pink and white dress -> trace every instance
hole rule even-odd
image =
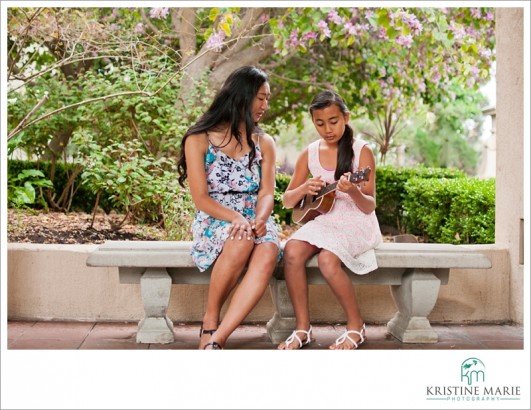
[[[299,229],[289,238],[307,242],[322,249],[330,251],[337,255],[348,269],[357,274],[366,274],[378,268],[374,250],[382,241],[381,233],[375,212],[367,214],[360,210],[348,194],[336,190],[336,198],[332,209],[327,213],[323,214],[308,222]],[[308,163],[310,172],[315,177],[320,175],[322,180],[328,183],[335,183],[334,174],[335,170],[324,169],[321,164],[319,158],[319,151],[320,139],[308,145]],[[356,139],[353,146],[354,152],[353,171],[358,171],[361,148],[368,143],[360,139]]]

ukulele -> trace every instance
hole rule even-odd
[[[303,225],[313,219],[322,214],[329,212],[332,208],[335,201],[335,191],[337,188],[338,181],[336,181],[323,187],[316,195],[307,194],[293,209],[292,220],[299,225]],[[362,181],[368,181],[370,172],[370,167],[351,173],[349,181],[353,183],[358,183]]]

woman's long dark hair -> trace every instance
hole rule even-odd
[[[338,144],[337,163],[334,176],[335,180],[339,180],[341,176],[345,173],[353,171],[352,166],[352,162],[354,157],[353,144],[353,131],[349,124],[346,124],[344,133]],[[334,105],[338,106],[341,112],[346,115],[349,111],[343,99],[337,93],[327,90],[316,95],[312,101],[309,110],[313,119],[313,112],[318,109],[322,109]]]
[[[252,104],[261,86],[269,80],[267,74],[254,66],[243,66],[230,74],[219,91],[214,98],[212,104],[196,123],[187,130],[182,139],[178,164],[179,182],[182,187],[187,177],[187,169],[184,146],[189,135],[207,132],[220,124],[226,123],[230,124],[230,138],[234,137],[242,147],[242,137],[239,127],[241,122],[245,122],[246,138],[247,142],[250,147],[249,169],[255,157],[255,144],[251,137],[253,133],[262,133],[262,131],[254,121],[252,115]]]

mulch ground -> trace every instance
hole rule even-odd
[[[50,244],[100,244],[108,240],[165,240],[165,233],[161,226],[133,224],[127,222],[118,229],[115,227],[123,220],[124,216],[112,213],[108,215],[103,212],[97,214],[91,227],[93,215],[80,212],[73,212],[67,213],[8,209],[8,218],[7,222],[8,234],[8,242]],[[297,228],[293,226],[281,224],[280,240],[286,240]],[[392,237],[384,234],[384,241],[391,241]]]
[[[107,240],[164,240],[164,232],[161,227],[125,224],[118,230],[113,228],[123,219],[123,215],[98,213],[91,228],[92,215],[79,212],[66,213],[37,211],[34,212],[8,209],[8,242],[14,242],[52,244],[99,244]]]

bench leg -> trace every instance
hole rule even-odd
[[[272,297],[272,300],[276,310],[273,317],[266,325],[267,332],[272,342],[276,344],[285,340],[292,332],[295,329],[296,321],[294,312],[288,292],[285,280],[278,280],[273,277],[270,282],[270,289]]]
[[[136,339],[137,343],[170,343],[174,341],[173,324],[166,314],[170,298],[171,284],[171,278],[165,268],[148,268],[143,274],[140,280],[141,294],[144,307],[145,316],[139,323]]]
[[[402,285],[394,285],[390,286],[392,295],[398,310],[392,320],[388,322],[387,327],[388,332],[404,343],[436,343],[438,339],[437,333],[433,330],[427,317],[431,312],[436,303],[440,287],[440,281],[432,272],[420,271],[416,270],[405,274],[402,278]]]

